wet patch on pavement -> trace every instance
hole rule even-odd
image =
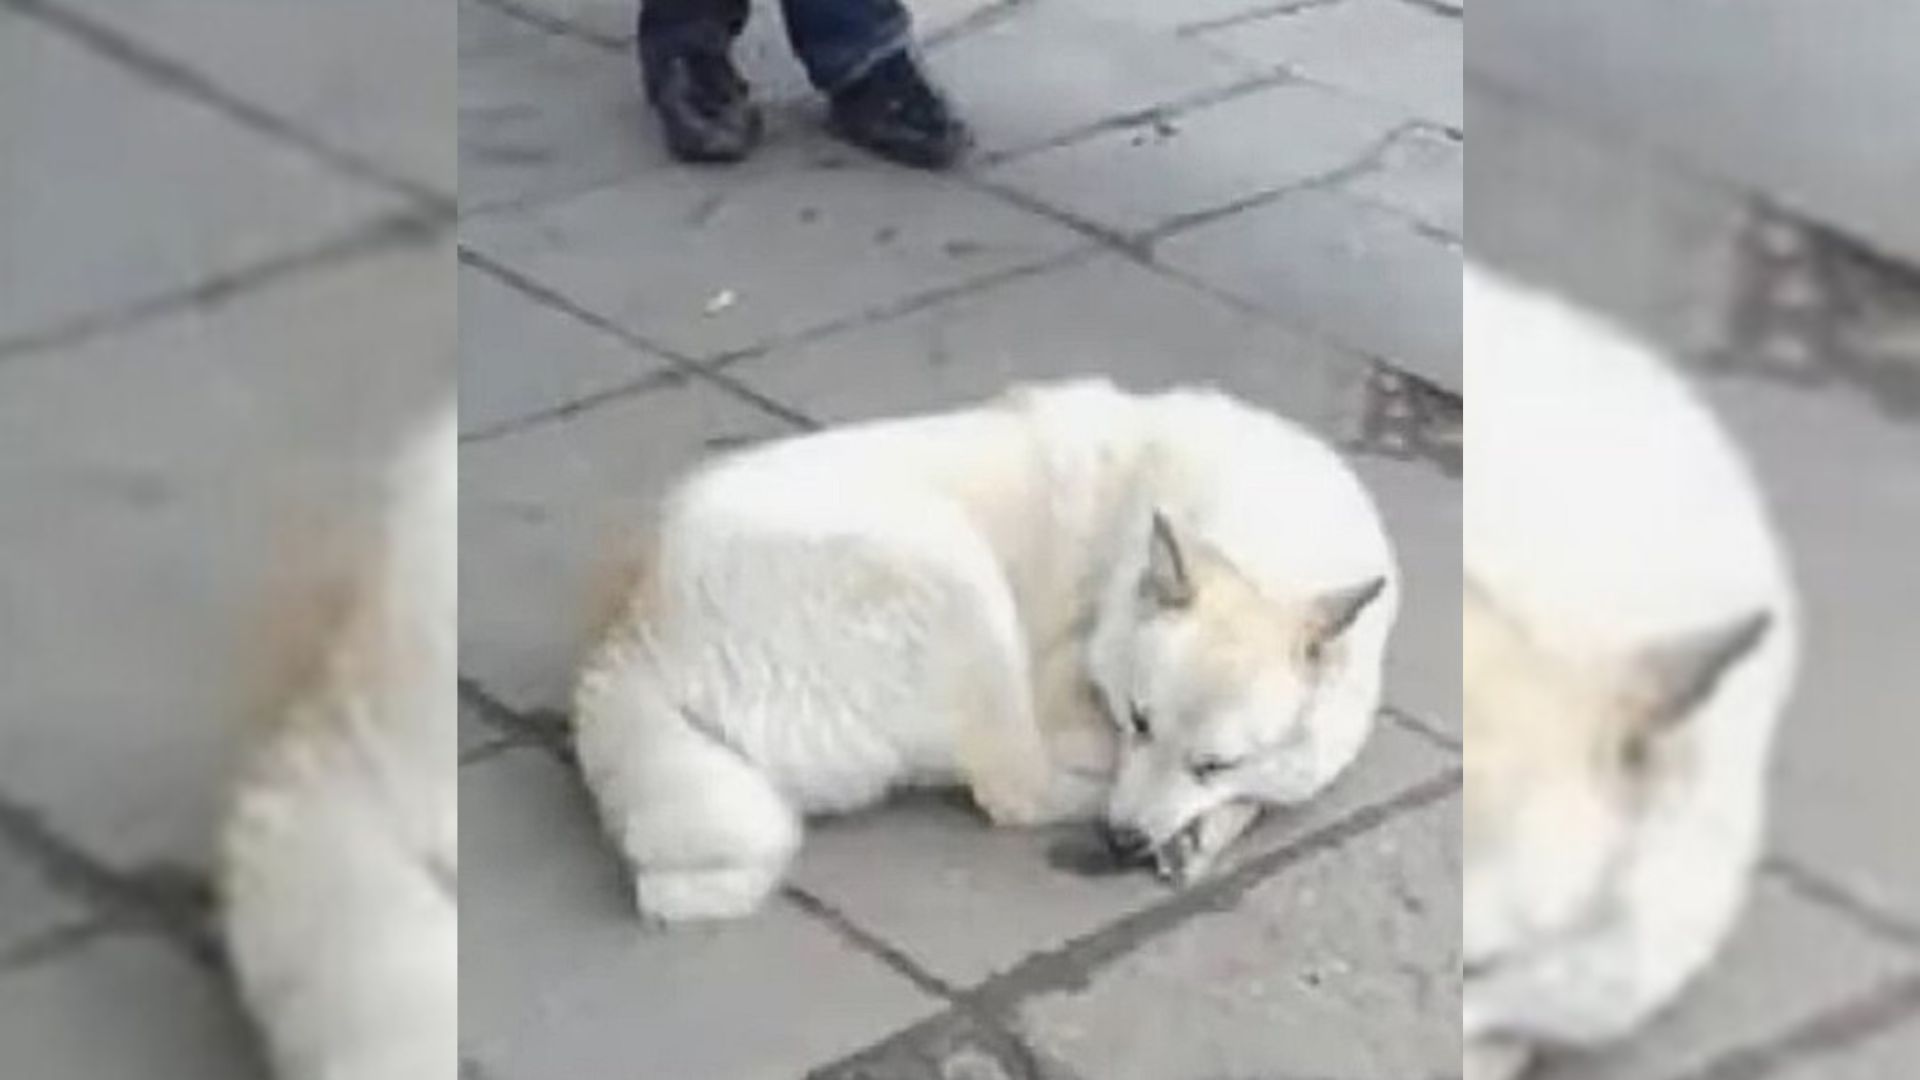
[[[1767,209],[1757,210],[1741,241],[1740,266],[1725,347],[1702,362],[1708,371],[1752,376],[1814,389],[1845,388],[1863,396],[1890,417],[1907,422],[1920,421],[1920,272],[1880,255],[1851,240],[1795,218]]]

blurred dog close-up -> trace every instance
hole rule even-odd
[[[458,1026],[457,819],[455,766],[456,542],[457,472],[451,410],[443,409],[410,438],[390,469],[378,519],[365,538],[341,543],[340,566],[308,568],[318,578],[275,615],[287,654],[277,666],[282,686],[261,710],[259,742],[242,771],[221,836],[220,883],[226,941],[243,996],[261,1025],[278,1075],[288,1080],[396,1080],[453,1074]]]
[[[1770,745],[1793,679],[1798,649],[1797,607],[1784,559],[1760,496],[1741,458],[1707,410],[1649,349],[1595,318],[1479,268],[1469,267],[1465,296],[1467,377],[1477,396],[1469,430],[1462,612],[1466,787],[1463,899],[1464,1018],[1469,1080],[1513,1075],[1535,1044],[1583,1046],[1619,1040],[1665,1005],[1716,954],[1740,911],[1761,849]]]

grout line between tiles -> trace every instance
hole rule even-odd
[[[3,4],[59,32],[153,84],[218,111],[244,128],[301,150],[342,175],[361,180],[408,199],[419,209],[450,217],[454,211],[455,198],[428,185],[395,173],[360,153],[336,145],[271,110],[247,101],[196,69],[127,36],[111,26],[53,0],[0,0]]]

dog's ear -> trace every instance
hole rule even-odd
[[[1354,623],[1362,612],[1383,593],[1386,585],[1386,577],[1375,577],[1360,583],[1323,594],[1313,602],[1312,640],[1317,644],[1323,644],[1341,635]]]
[[[1681,724],[1712,697],[1729,672],[1758,649],[1772,628],[1773,616],[1763,609],[1702,630],[1693,631],[1640,649],[1629,662],[1637,729],[1641,735],[1656,734]]]
[[[1186,555],[1170,521],[1162,511],[1155,510],[1152,515],[1147,564],[1139,585],[1139,596],[1149,606],[1161,610],[1177,610],[1189,607],[1195,599],[1195,588]]]

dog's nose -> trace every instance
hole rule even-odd
[[[1122,864],[1131,864],[1144,861],[1150,853],[1151,841],[1145,833],[1130,826],[1116,825],[1110,822],[1102,822],[1100,828],[1102,839],[1115,860]]]

